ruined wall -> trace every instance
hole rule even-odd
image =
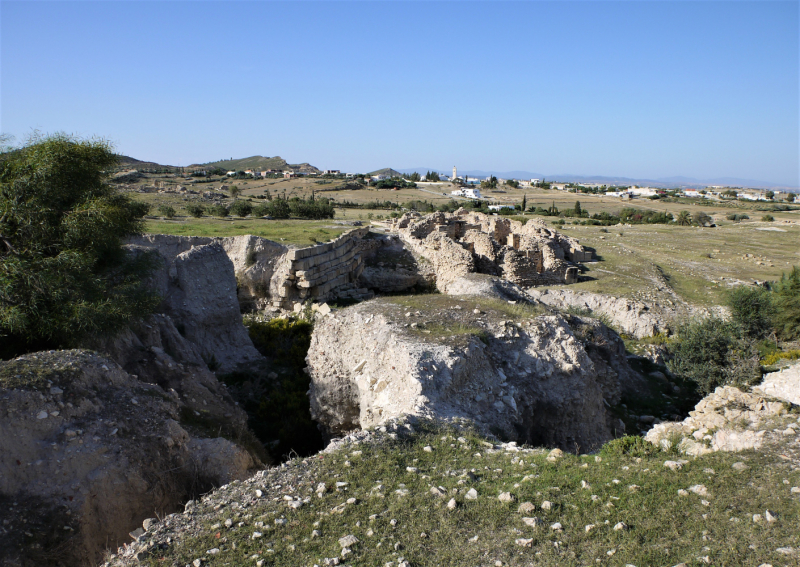
[[[327,243],[306,248],[289,250],[270,282],[270,293],[273,306],[288,308],[296,302],[311,298],[320,301],[325,301],[336,297],[358,299],[364,299],[371,296],[371,291],[357,287],[356,283],[364,267],[359,242],[369,231],[368,227],[352,230]]]
[[[523,287],[577,282],[577,269],[569,263],[591,259],[591,251],[585,250],[577,240],[549,228],[540,220],[532,219],[525,224],[512,219],[460,209],[454,213],[437,212],[423,217],[417,213],[407,214],[393,222],[392,227],[417,254],[431,259],[436,267],[438,289],[444,291],[453,278],[464,275],[463,270],[500,276]],[[444,239],[458,245],[472,257],[473,268],[461,252],[444,243]],[[453,250],[451,258],[447,256],[449,250]]]

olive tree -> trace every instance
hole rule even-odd
[[[119,329],[133,318],[151,312],[160,300],[142,281],[155,265],[151,254],[131,254],[121,245],[126,237],[141,232],[148,206],[119,193],[107,181],[107,174],[117,164],[117,158],[106,141],[82,140],[64,135],[32,138],[21,147],[0,153],[0,357],[8,357],[32,350],[75,346],[87,337]]]

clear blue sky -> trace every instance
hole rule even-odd
[[[34,129],[108,138],[123,155],[175,165],[259,154],[349,171],[414,167],[507,170],[658,178],[678,175],[704,178],[731,176],[800,186],[800,58],[798,2],[442,2],[438,3],[240,2],[17,2],[1,1],[0,132],[22,139]]]

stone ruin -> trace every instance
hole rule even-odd
[[[513,219],[458,209],[455,213],[439,212],[424,216],[417,213],[407,213],[392,222],[391,230],[399,234],[404,243],[417,254],[433,262],[438,290],[446,293],[450,284],[460,277],[473,272],[498,276],[524,288],[536,286],[577,282],[578,269],[575,263],[592,260],[592,252],[579,244],[578,240],[564,235],[548,227],[539,219],[532,219],[524,224]]]
[[[375,293],[406,293],[415,288],[436,286],[442,293],[465,294],[465,275],[484,274],[511,282],[522,288],[543,285],[571,283],[577,281],[578,268],[575,263],[591,259],[592,253],[582,247],[576,239],[563,235],[534,219],[525,224],[511,219],[460,210],[453,213],[436,213],[424,216],[417,213],[408,213],[390,223],[390,235],[371,232],[368,227],[352,229],[329,242],[303,248],[294,248],[256,236],[241,236],[220,238],[147,235],[133,239],[131,244],[157,249],[168,261],[194,247],[217,243],[223,248],[234,265],[238,286],[238,297],[243,309],[262,309],[269,307],[290,310],[305,302],[358,301],[372,298]]]

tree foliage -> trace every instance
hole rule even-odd
[[[800,340],[800,268],[795,265],[789,274],[783,273],[781,279],[771,286],[774,311],[773,319],[775,328],[778,335],[785,340]]]
[[[133,318],[149,312],[157,306],[159,298],[143,284],[142,280],[154,265],[150,254],[129,254],[122,246],[123,239],[143,230],[143,218],[149,207],[116,192],[107,182],[107,172],[116,165],[118,159],[106,142],[94,140],[80,140],[64,135],[33,138],[21,148],[0,155],[0,356],[8,357],[36,349],[74,346],[86,337],[119,329]]]

